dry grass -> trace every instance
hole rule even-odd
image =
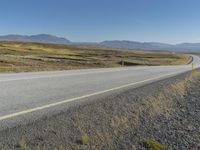
[[[19,145],[18,145],[21,150],[28,150],[28,145],[25,137],[22,137],[20,141],[19,140]]]
[[[162,144],[157,141],[151,140],[145,140],[144,142],[143,140],[143,144],[147,149],[154,150],[166,150],[166,146]]]
[[[7,72],[36,71],[59,70],[75,69],[82,68],[110,67],[118,67],[122,65],[123,62],[125,66],[144,65],[171,65],[186,64],[191,61],[191,57],[181,54],[175,54],[167,52],[151,52],[135,50],[123,50],[109,49],[94,47],[93,48],[87,47],[79,47],[62,45],[46,44],[33,43],[11,42],[4,42],[0,41],[0,72]]]
[[[81,133],[80,138],[80,143],[83,145],[88,145],[90,141],[90,138],[88,134],[82,130],[81,129],[80,135]]]
[[[111,116],[109,121],[108,119],[108,122],[109,126],[102,127],[101,129],[97,129],[96,132],[91,135],[88,147],[95,149],[104,149],[104,147],[110,147],[110,149],[114,149],[114,144],[116,141],[120,142],[120,140],[123,140],[123,134],[127,132],[127,131],[134,130],[141,118],[145,119],[144,116],[146,116],[146,119],[153,119],[153,118],[158,116],[162,116],[166,118],[170,117],[171,114],[173,114],[174,108],[174,97],[178,95],[178,96],[183,97],[185,94],[191,83],[192,82],[193,82],[195,78],[199,78],[200,76],[200,72],[194,71],[196,72],[193,72],[188,76],[182,80],[176,82],[160,89],[157,94],[141,99],[141,102],[135,106],[133,106],[133,110],[131,111],[129,110],[125,113],[118,115]],[[156,141],[152,140],[145,140],[144,142],[143,140],[143,145],[147,148],[154,150],[165,150],[166,146]],[[76,149],[81,149],[81,147],[80,147]],[[82,128],[84,128],[83,125]]]

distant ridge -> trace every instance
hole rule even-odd
[[[112,40],[114,41],[105,41],[100,43],[100,45],[110,48],[120,48],[133,49],[150,50],[161,50],[176,51],[193,52],[200,52],[200,43],[188,43],[174,44],[170,44],[155,42],[143,42],[129,41],[121,40],[123,41],[116,40]]]
[[[53,35],[47,34],[39,34],[37,35],[29,35],[31,36],[23,35],[10,35],[0,36],[0,41],[12,41],[31,42],[43,43],[62,44],[68,44],[72,45],[83,46],[88,47],[86,46],[95,47],[100,47],[125,49],[152,50],[162,50],[182,52],[200,52],[200,43],[187,43],[175,44],[171,44],[155,42],[141,42],[133,41],[121,40],[123,41],[118,40],[114,40],[99,42],[93,42],[95,43],[90,42],[86,43],[87,42],[71,42],[71,41],[67,39],[62,37],[58,37]]]
[[[61,44],[69,44],[70,42],[69,40],[64,38],[51,35],[47,34],[40,34],[36,35],[29,35],[31,36],[23,35],[10,35],[0,36],[0,40],[3,41],[1,40],[6,41],[15,41],[30,42],[46,43]]]
[[[113,40],[115,41],[106,41],[99,43],[102,45],[112,48],[122,48],[133,49],[131,48],[137,49],[152,50],[162,50],[163,48],[167,49],[170,48],[170,49],[174,46],[172,45],[163,43],[151,42],[142,42],[132,41],[128,41],[122,40],[124,41]]]

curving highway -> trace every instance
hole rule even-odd
[[[111,94],[123,89],[128,88],[132,88],[172,76],[191,70],[191,64],[186,65],[178,66],[149,66],[135,67],[113,68],[93,69],[77,70],[63,71],[47,72],[27,73],[5,74],[0,74],[0,124],[3,129],[4,126],[9,127],[18,124],[24,123],[33,119],[34,120],[47,114],[50,115],[58,110],[65,109],[65,105],[71,102],[78,102],[84,100],[96,98],[107,94]],[[200,67],[200,57],[192,55],[193,57],[193,62],[197,68]]]

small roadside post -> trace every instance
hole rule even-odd
[[[11,71],[14,71],[14,65],[13,64],[9,64],[11,65]]]
[[[123,68],[124,64],[124,61],[122,59],[121,62],[123,64],[121,64]]]
[[[196,70],[195,69],[195,65],[196,64],[192,63],[192,71]]]

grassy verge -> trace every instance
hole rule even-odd
[[[129,132],[133,132],[138,129],[138,125],[142,123],[147,123],[153,120],[158,117],[160,117],[167,120],[168,119],[175,114],[176,114],[175,103],[179,103],[180,106],[183,99],[190,87],[196,79],[200,78],[200,72],[193,71],[190,75],[186,76],[185,78],[160,89],[156,94],[149,96],[140,99],[140,103],[135,103],[131,110],[130,107],[126,110],[121,110],[121,114],[112,115],[106,119],[108,120],[103,123],[107,125],[96,129],[91,135],[90,129],[84,127],[79,124],[77,128],[82,129],[79,131],[80,135],[80,143],[74,144],[71,146],[75,149],[81,149],[85,147],[89,149],[89,148],[96,149],[103,149],[106,147],[109,149],[115,149],[115,145],[116,143],[120,145],[122,143],[126,143],[126,136]],[[141,142],[140,140],[142,146],[148,149],[155,150],[166,150],[169,145],[165,145],[165,143],[156,141],[156,139],[149,139],[146,137],[147,139],[144,138]],[[83,137],[87,136],[87,141],[86,143]],[[136,149],[134,145],[132,145],[132,149]],[[102,110],[108,117],[109,115],[105,113],[106,111]],[[78,120],[81,120],[80,116],[78,116]],[[81,131],[85,131],[83,135]],[[124,144],[123,147],[127,147]],[[178,101],[176,100],[178,96]]]
[[[123,63],[125,66],[146,65],[175,65],[186,64],[191,61],[191,57],[181,54],[176,54],[168,52],[151,52],[135,50],[123,50],[109,49],[99,48],[79,47],[62,45],[46,44],[33,43],[11,42],[4,42],[0,41],[0,72],[14,72],[37,71],[60,70],[74,69],[83,68],[111,67],[120,67]]]

